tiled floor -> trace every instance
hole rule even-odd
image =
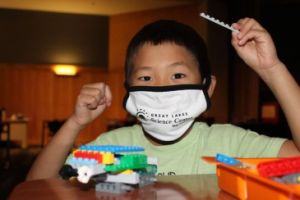
[[[10,161],[8,166],[5,162],[5,153],[3,148],[0,148],[0,182],[0,200],[5,200],[16,185],[25,180],[26,175],[31,166],[31,165],[39,151],[40,151],[40,147],[30,147],[27,149],[23,149],[15,147],[10,150]]]

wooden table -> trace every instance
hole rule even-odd
[[[14,189],[9,198],[10,200],[27,199],[94,199],[117,200],[143,199],[152,200],[152,199],[159,200],[185,200],[189,199],[196,200],[211,200],[216,199],[225,200],[234,199],[233,197],[224,192],[219,190],[217,183],[217,179],[215,175],[191,175],[187,176],[166,176],[158,177],[158,181],[152,185],[137,189],[127,193],[121,194],[115,194],[96,192],[93,187],[89,187],[83,188],[61,179],[49,179],[24,182],[20,184]]]

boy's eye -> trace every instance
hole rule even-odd
[[[145,81],[149,81],[153,79],[149,76],[141,76],[143,77],[139,77],[138,80]]]
[[[177,73],[173,75],[172,78],[173,79],[181,79],[186,77],[186,75],[181,73]]]

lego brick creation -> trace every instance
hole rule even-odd
[[[86,184],[92,181],[95,183],[95,189],[100,192],[121,193],[132,190],[135,188],[151,184],[156,180],[155,176],[157,169],[157,158],[149,157],[143,153],[144,149],[142,147],[134,146],[119,146],[113,145],[91,146],[85,146],[80,147],[73,152],[73,157],[68,162],[60,171],[60,175],[65,179],[69,179],[71,177],[76,177],[79,182]]]
[[[209,162],[217,165],[217,174],[219,187],[224,191],[240,199],[247,200],[268,199],[277,200],[300,199],[300,157],[284,158],[234,158],[221,154],[217,154],[215,158],[211,157],[204,157],[203,159]]]

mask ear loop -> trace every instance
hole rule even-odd
[[[125,88],[126,92],[126,93],[123,99],[123,107],[126,111],[126,103],[129,96],[129,90],[128,92],[129,85],[126,79],[125,78],[124,84],[123,84]]]
[[[210,98],[208,94],[208,90],[211,83],[211,77],[209,76],[205,76],[207,77],[204,77],[202,84],[204,89],[203,90],[204,95],[206,100],[207,106],[206,111],[210,108],[211,104]]]
[[[209,76],[205,76],[207,77],[204,77],[202,84],[207,91],[208,91],[209,87],[211,83],[211,77]]]

